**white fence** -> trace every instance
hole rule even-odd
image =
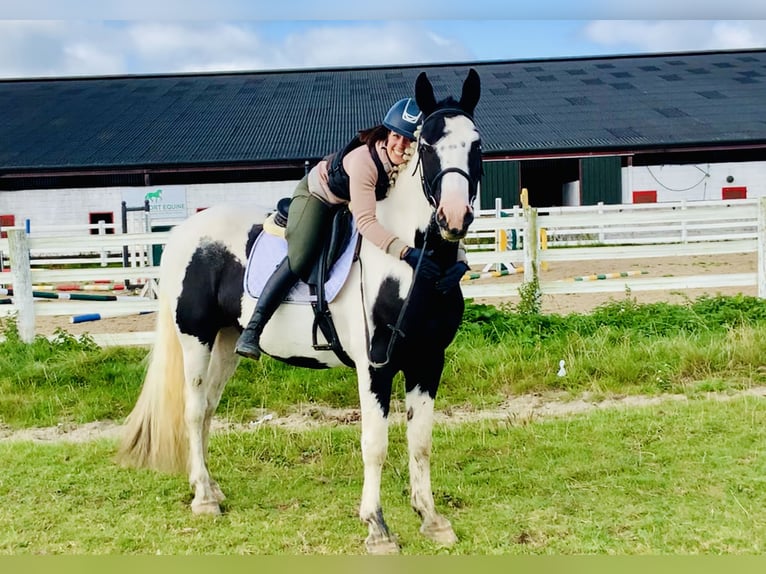
[[[534,272],[549,262],[601,261],[647,258],[702,256],[757,252],[758,266],[756,273],[711,274],[677,277],[627,277],[616,282],[601,281],[597,282],[543,281],[540,274],[540,289],[543,294],[634,291],[723,287],[757,286],[758,297],[766,297],[765,238],[766,198],[750,200],[670,203],[547,208],[538,210],[518,207],[501,214],[499,209],[491,216],[480,217],[472,226],[469,241],[469,263],[482,266],[484,271],[501,266],[523,268],[525,280],[530,280]],[[505,297],[518,295],[519,285],[489,283],[481,285],[465,285],[463,291],[466,297]],[[507,249],[513,242],[511,237],[517,237],[523,249]]]
[[[548,208],[539,210],[516,207],[508,211],[482,212],[473,224],[467,241],[469,261],[473,269],[480,268],[489,275],[491,269],[523,268],[524,281],[529,281],[536,271],[550,262],[602,260],[742,253],[757,253],[758,267],[756,273],[712,274],[666,277],[626,277],[616,281],[544,281],[542,273],[537,276],[542,294],[633,291],[756,286],[759,297],[766,297],[766,198],[751,200]],[[13,285],[13,297],[0,296],[11,304],[0,304],[0,315],[16,314],[20,334],[25,341],[35,338],[35,316],[74,315],[89,313],[130,314],[155,311],[158,303],[152,297],[159,269],[153,261],[156,248],[166,243],[168,232],[61,236],[26,234],[23,228],[7,228],[8,239],[0,239],[0,260],[10,263],[10,270],[0,269],[0,288]],[[60,282],[81,283],[103,281],[144,285],[140,295],[125,295],[111,301],[44,299],[35,296],[44,287],[54,288]],[[466,281],[462,286],[466,298],[517,296],[522,283]],[[93,336],[101,344],[147,344],[151,339],[151,332]],[[128,260],[117,256],[126,252],[130,253]]]

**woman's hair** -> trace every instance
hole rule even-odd
[[[373,147],[375,143],[386,139],[390,130],[385,126],[381,124],[368,129],[360,130],[358,134],[359,140],[364,144],[371,148]]]

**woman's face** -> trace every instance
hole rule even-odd
[[[409,139],[393,131],[390,130],[386,141],[386,147],[390,161],[395,165],[399,165],[405,162],[404,153],[406,149],[410,146],[412,140]]]

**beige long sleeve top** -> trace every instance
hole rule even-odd
[[[401,258],[405,250],[409,247],[407,243],[388,230],[377,220],[375,190],[378,174],[378,170],[366,145],[362,145],[349,152],[343,159],[343,166],[349,176],[350,188],[350,208],[356,220],[357,227],[361,235],[378,247],[394,257]],[[328,182],[328,161],[322,160],[308,173],[308,186],[310,192],[329,204],[336,205],[346,201],[331,192]],[[380,141],[375,143],[375,149],[388,176],[394,171],[384,147],[384,142]],[[458,261],[468,262],[462,241],[458,250]]]
[[[360,234],[379,248],[398,258],[408,245],[383,226],[376,217],[376,203],[375,190],[378,174],[378,170],[367,146],[362,145],[349,152],[343,159],[343,166],[349,177],[350,208],[354,216]],[[331,205],[345,202],[330,191],[328,183],[328,161],[322,160],[310,172],[308,178],[309,191]],[[378,141],[374,147],[388,176],[392,175],[393,167],[388,158],[383,141]]]

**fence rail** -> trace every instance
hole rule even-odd
[[[669,277],[625,277],[617,281],[538,281],[542,294],[614,292],[656,290],[756,286],[759,297],[766,297],[766,198],[725,202],[686,202],[661,204],[543,208],[518,207],[480,212],[467,239],[468,259],[473,269],[480,266],[485,271],[523,267],[523,283],[495,282],[464,282],[463,291],[466,298],[519,296],[518,289],[547,263],[563,262],[758,253],[757,273],[712,274]],[[152,297],[160,268],[153,263],[154,249],[166,243],[170,232],[89,234],[62,236],[27,234],[24,228],[4,228],[9,238],[0,240],[0,288],[14,286],[12,304],[0,305],[0,315],[16,314],[20,334],[25,341],[35,338],[35,316],[56,316],[103,312],[130,314],[157,310],[157,302]],[[35,298],[36,286],[54,286],[58,283],[86,283],[104,281],[145,287],[141,296],[119,296],[109,302]],[[117,333],[93,336],[101,344],[148,344],[152,333]],[[126,247],[131,255],[128,261],[114,254],[125,253]]]
[[[757,286],[758,297],[766,297],[765,240],[766,198],[725,202],[681,202],[677,203],[546,208],[536,209],[515,207],[507,212],[497,208],[492,212],[483,212],[472,226],[468,241],[479,239],[468,251],[469,264],[482,266],[485,271],[503,266],[524,268],[525,280],[530,280],[533,272],[548,263],[559,262],[723,255],[739,253],[758,253],[757,273],[719,274],[656,278],[636,276],[608,282],[539,281],[542,294],[634,291]],[[520,285],[491,283],[480,285],[464,285],[463,291],[466,298],[518,296]],[[508,249],[507,237],[515,236],[522,249]],[[494,233],[495,243],[487,244],[487,233]]]

